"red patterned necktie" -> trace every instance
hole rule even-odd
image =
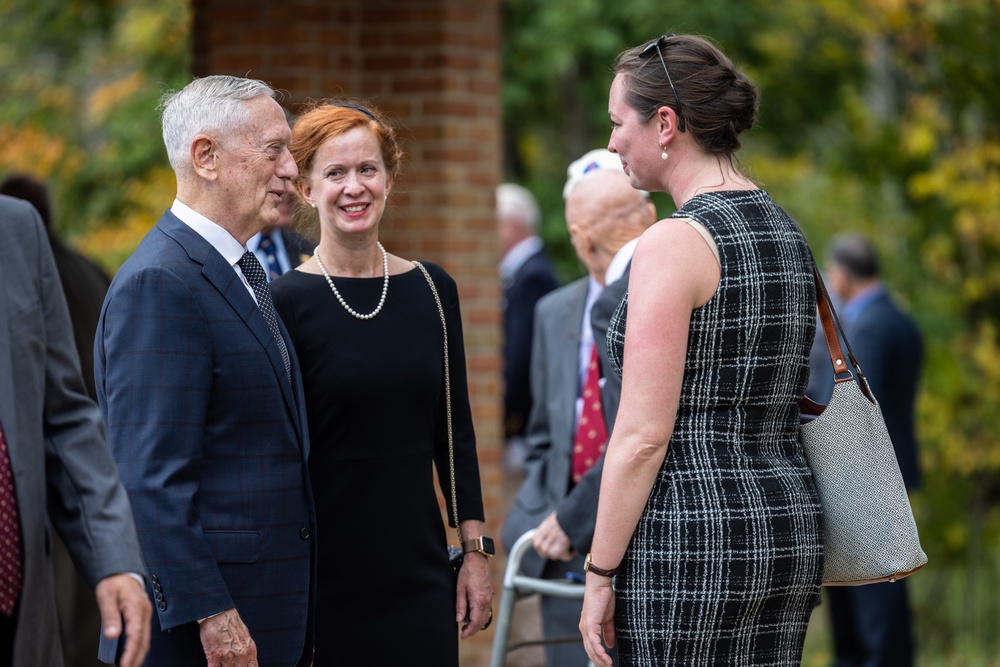
[[[583,404],[574,441],[572,465],[572,478],[574,483],[579,483],[586,472],[590,469],[605,450],[608,439],[608,435],[603,413],[600,391],[600,371],[596,345],[592,345],[592,350],[585,380],[581,394]]]
[[[12,616],[21,590],[22,580],[20,537],[20,530],[17,510],[13,476],[7,447],[2,428],[0,425],[0,611],[8,617]]]

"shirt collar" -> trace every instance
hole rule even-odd
[[[884,284],[880,282],[876,282],[861,289],[848,300],[844,305],[842,309],[843,320],[848,323],[854,321],[865,308],[869,304],[885,292]]]
[[[618,280],[622,277],[631,260],[640,237],[636,237],[621,247],[609,264],[605,276],[605,285],[609,285]]]
[[[228,231],[175,198],[170,210],[174,215],[201,236],[221,254],[231,266],[235,266],[247,249],[238,242]]]
[[[543,243],[541,238],[536,235],[532,235],[522,240],[509,249],[500,261],[499,268],[499,273],[502,278],[510,278],[518,271],[531,256],[543,249]]]

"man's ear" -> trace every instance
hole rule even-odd
[[[190,155],[193,171],[200,177],[210,181],[218,180],[219,173],[219,147],[215,139],[206,135],[200,134],[191,142]]]

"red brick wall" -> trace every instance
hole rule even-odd
[[[194,0],[194,74],[231,74],[262,79],[288,94],[285,103],[293,107],[306,99],[345,95],[369,99],[396,120],[408,156],[392,194],[381,238],[389,251],[402,256],[439,262],[455,277],[460,288],[469,376],[490,534],[498,537],[503,501],[502,494],[500,410],[499,297],[495,268],[498,256],[493,210],[493,191],[501,176],[500,133],[500,47],[499,0],[287,0],[279,4],[239,0]],[[487,665],[492,631],[462,645],[462,665]],[[498,597],[502,559],[493,564]]]

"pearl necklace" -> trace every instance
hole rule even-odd
[[[348,305],[337,289],[331,277],[325,268],[320,258],[318,245],[314,251],[314,258],[322,273],[334,294],[341,305],[354,317],[363,320],[368,320],[374,318],[382,309],[386,300],[387,293],[389,282],[389,271],[387,254],[381,243],[377,241],[377,245],[382,255],[382,259],[384,278],[380,300],[376,308],[369,314],[362,314],[357,312]]]

